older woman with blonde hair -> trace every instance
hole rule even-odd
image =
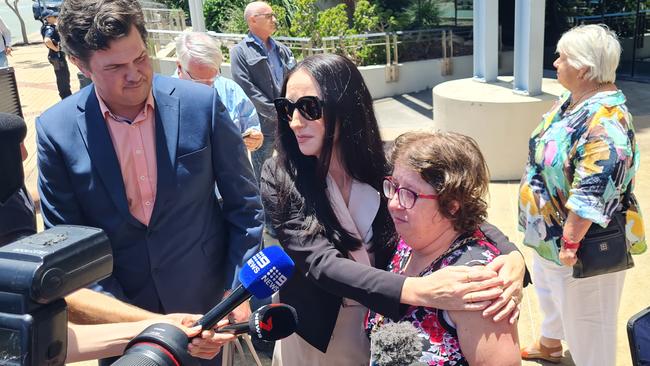
[[[581,243],[592,226],[607,227],[611,220],[620,218],[625,221],[625,237],[633,253],[643,252],[646,246],[642,219],[633,191],[634,178],[639,166],[639,153],[631,117],[625,104],[625,95],[614,85],[621,47],[615,34],[603,25],[585,25],[571,29],[562,36],[557,45],[559,56],[554,64],[559,82],[568,90],[543,118],[532,134],[529,144],[529,159],[520,185],[519,208],[519,227],[525,233],[524,244],[534,249],[533,279],[544,317],[539,340],[522,350],[522,358],[560,362],[562,355],[561,339],[566,341],[576,365],[615,365],[617,317],[625,275],[625,270],[586,278],[574,278],[572,267],[577,261]]]

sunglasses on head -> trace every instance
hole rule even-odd
[[[302,116],[308,120],[313,121],[321,118],[323,113],[323,103],[317,96],[304,96],[293,102],[286,98],[278,98],[274,100],[275,107],[280,119],[292,120],[291,119],[296,108]]]

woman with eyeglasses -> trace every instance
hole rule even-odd
[[[389,170],[369,92],[356,66],[344,57],[326,54],[307,57],[286,76],[280,98],[274,102],[278,113],[277,146],[278,156],[268,160],[262,171],[261,186],[263,200],[281,245],[296,263],[296,273],[280,290],[278,300],[297,309],[299,324],[296,333],[276,343],[273,365],[368,365],[370,353],[364,323],[368,308],[394,318],[401,318],[406,304],[453,310],[483,310],[477,314],[507,323],[516,319],[525,269],[523,258],[495,227],[487,228],[489,237],[496,240],[501,251],[514,253],[497,258],[489,268],[449,267],[425,277],[409,276],[384,271],[397,245],[394,225],[387,208],[387,200],[380,195],[383,180]]]
[[[415,132],[402,135],[396,139],[391,158],[394,167],[392,175],[383,180],[383,192],[388,201],[388,209],[399,237],[399,242],[387,270],[396,274],[418,277],[433,274],[450,266],[480,266],[488,264],[502,252],[486,238],[478,226],[485,221],[487,214],[487,204],[485,197],[488,191],[489,175],[485,161],[475,141],[464,135],[449,132],[430,133]],[[520,360],[516,325],[508,322],[494,322],[475,312],[448,310],[425,306],[409,306],[400,318],[394,321],[408,321],[416,328],[423,343],[423,349],[418,361],[428,365],[520,365]],[[366,326],[370,334],[392,320],[370,310]]]

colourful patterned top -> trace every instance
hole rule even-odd
[[[625,105],[625,97],[621,91],[598,93],[585,101],[580,108],[564,113],[570,102],[570,92],[564,93],[533,132],[529,142],[529,158],[520,184],[519,201],[519,229],[524,232],[524,244],[535,249],[540,256],[560,264],[559,257],[560,240],[568,210],[605,228],[614,213],[620,209],[621,200],[639,168],[639,153],[631,117]],[[644,228],[640,210],[632,193],[626,219],[626,234],[634,254],[646,251]]]
[[[443,366],[458,366],[469,365],[461,350],[455,327],[450,322],[444,311],[433,308],[409,306],[405,314],[399,321],[408,321],[417,329],[423,344],[423,351],[419,361],[428,365]],[[481,231],[477,230],[473,233],[464,234],[454,241],[448,250],[421,272],[419,276],[425,276],[447,266],[454,265],[484,265],[492,261],[500,252],[485,236]],[[394,273],[403,274],[413,249],[401,239],[387,270]],[[393,321],[370,310],[366,322],[366,329],[369,336],[376,329],[382,325]]]

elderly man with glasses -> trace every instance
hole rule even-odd
[[[254,173],[259,182],[262,167],[265,161],[272,155],[275,138],[275,132],[277,120],[277,114],[274,107],[273,101],[280,96],[281,85],[286,74],[295,66],[296,62],[290,49],[271,37],[277,27],[277,19],[270,5],[266,2],[256,1],[248,4],[245,9],[244,16],[249,28],[249,34],[230,51],[232,77],[242,88],[253,102],[260,117],[261,129],[264,136],[264,142],[260,148],[252,154],[252,160]],[[271,236],[275,236],[267,221],[267,231]]]
[[[259,118],[254,105],[239,85],[230,79],[221,76],[220,69],[223,58],[218,42],[208,34],[197,32],[187,32],[180,35],[176,40],[177,69],[174,76],[211,86],[216,89],[232,120],[239,129],[248,151],[254,151],[262,146],[264,137],[260,129]]]
[[[284,77],[289,70],[295,66],[295,60],[290,49],[271,37],[277,27],[277,19],[270,5],[265,2],[257,1],[247,5],[244,12],[244,16],[249,28],[248,36],[230,50],[232,73],[233,80],[238,83],[253,102],[260,117],[261,129],[264,136],[264,142],[261,148],[253,154],[253,164],[255,175],[259,179],[262,165],[272,154],[277,117],[273,103],[274,99],[280,96],[280,90]]]

